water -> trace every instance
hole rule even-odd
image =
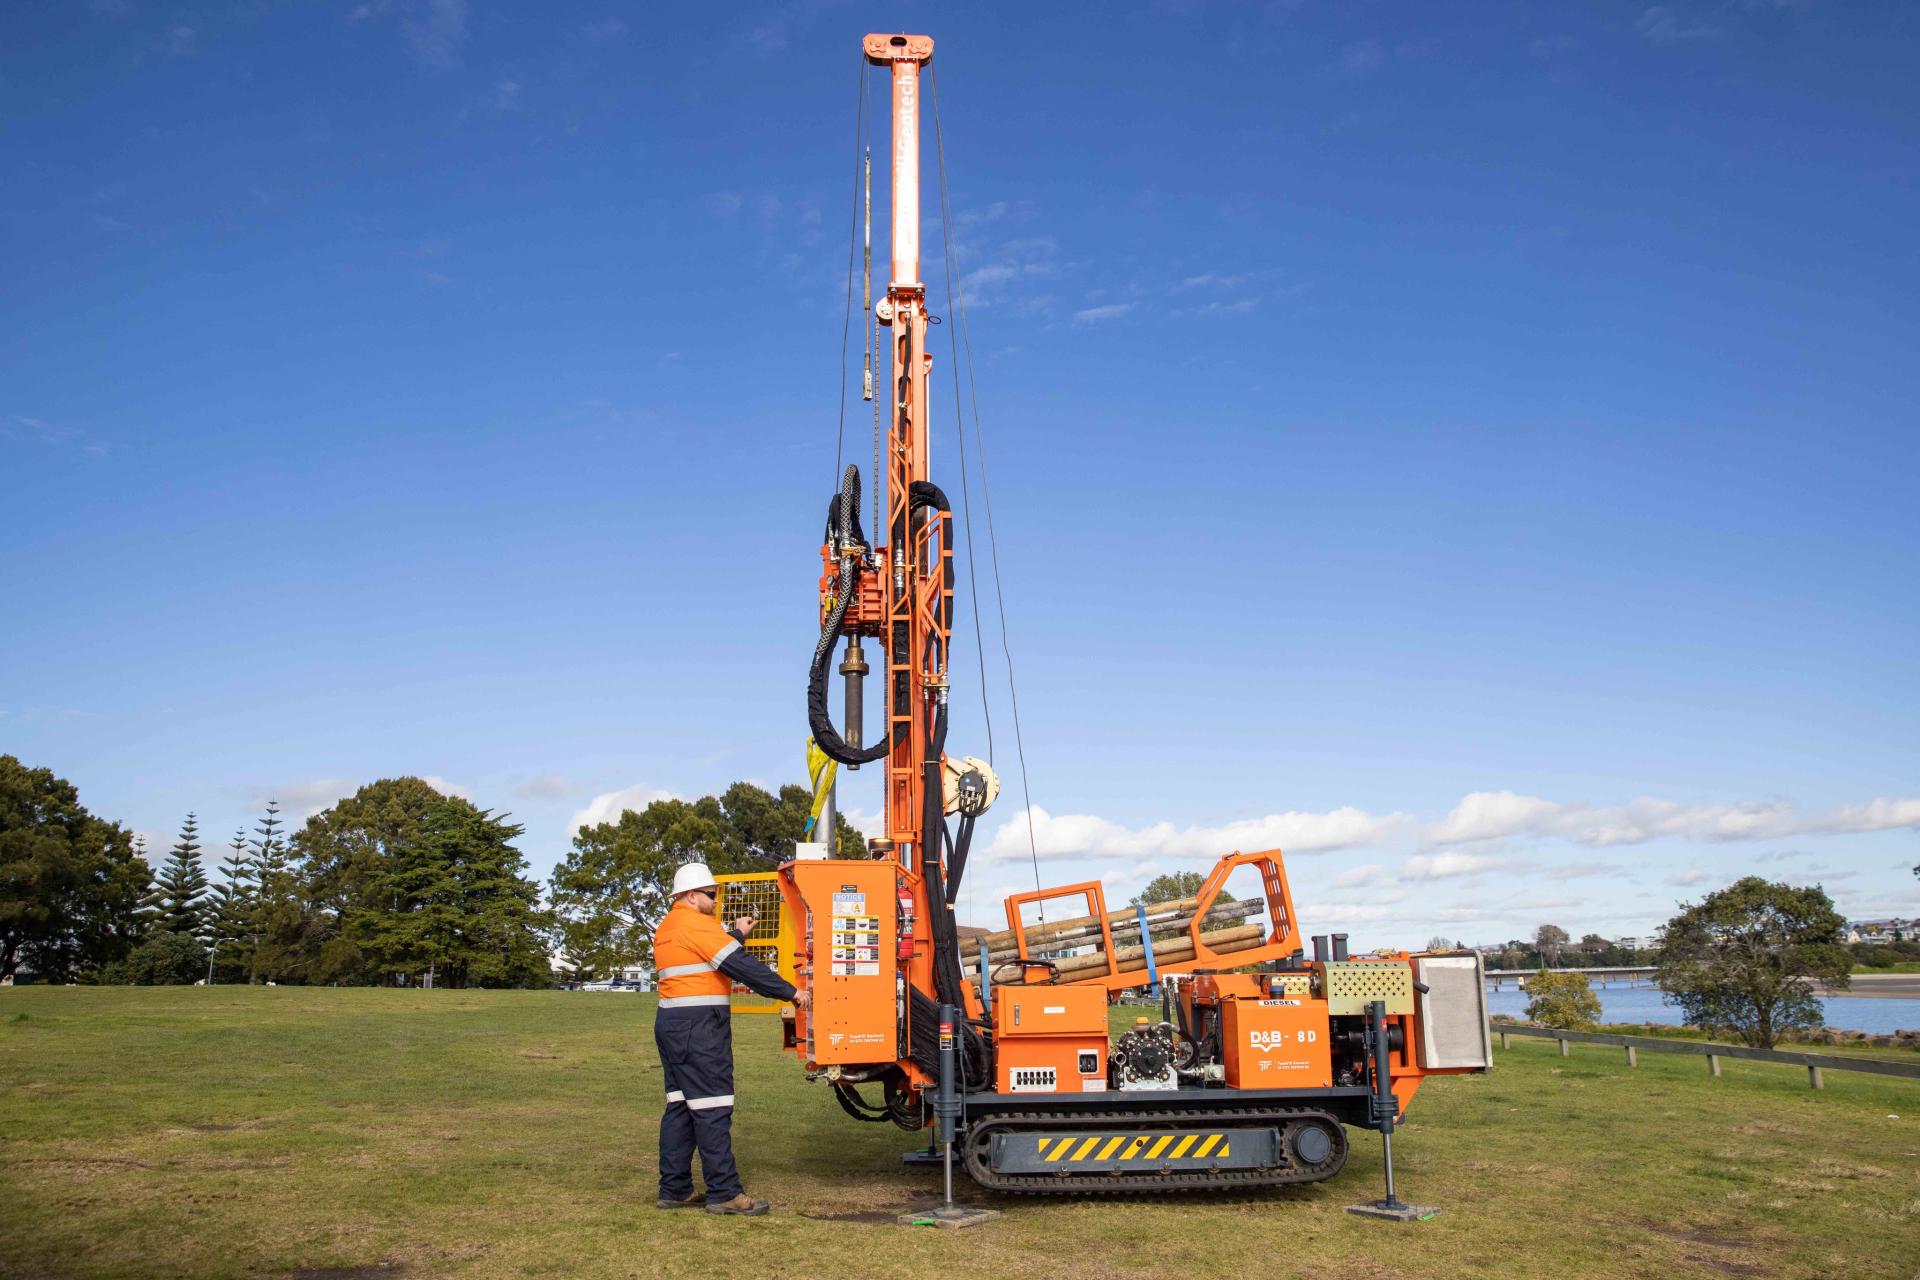
[[[1822,998],[1825,1026],[1874,1034],[1888,1034],[1901,1029],[1920,1029],[1920,999],[1879,998],[1833,996]],[[1603,1007],[1603,1022],[1655,1022],[1679,1025],[1683,1020],[1680,1011],[1666,1001],[1664,994],[1655,987],[1597,986],[1593,988]],[[1487,991],[1489,1013],[1524,1018],[1527,995],[1508,982],[1500,991]]]

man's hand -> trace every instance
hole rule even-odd
[[[791,1002],[797,1008],[804,1010],[810,1010],[812,1002],[810,990],[797,990]]]
[[[757,918],[752,915],[743,915],[733,922],[732,931],[744,936],[750,935],[757,923]]]

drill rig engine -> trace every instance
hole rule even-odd
[[[816,745],[847,768],[882,764],[885,832],[859,857],[795,859],[779,868],[778,885],[795,938],[792,980],[812,993],[811,1009],[785,1011],[784,1044],[854,1117],[917,1129],[936,1123],[976,1183],[1017,1192],[1174,1191],[1316,1181],[1335,1175],[1346,1161],[1348,1126],[1390,1134],[1425,1076],[1487,1070],[1491,1060],[1480,959],[1471,953],[1378,952],[1349,957],[1343,936],[1314,937],[1309,960],[1278,849],[1223,856],[1193,899],[1109,912],[1097,881],[1014,895],[1005,901],[1008,926],[963,958],[953,911],[976,820],[996,798],[999,782],[985,761],[945,755],[954,577],[950,502],[929,476],[927,313],[919,259],[919,131],[922,71],[934,56],[930,37],[880,34],[864,38],[866,61],[890,72],[892,104],[892,275],[873,315],[888,331],[890,379],[874,378],[887,411],[883,545],[859,526],[860,472],[848,466],[828,507],[819,583],[821,632],[809,671],[807,714]],[[1174,988],[1157,1023],[1143,1018],[1115,1038],[1108,1005],[1121,992],[1162,984]],[[864,639],[878,641],[886,732],[863,745]],[[836,729],[827,701],[831,659],[844,640],[845,719]],[[1085,915],[1029,925],[1025,908],[1059,899],[1081,900]],[[1259,896],[1235,900],[1221,891],[1232,872],[1258,876]]]

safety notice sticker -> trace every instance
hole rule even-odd
[[[836,916],[851,915],[864,916],[866,911],[866,897],[864,893],[836,892],[833,896],[832,914]]]

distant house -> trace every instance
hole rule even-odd
[[[1881,944],[1920,940],[1920,920],[1891,918],[1882,920],[1850,922],[1846,939],[1848,943]]]
[[[633,963],[619,965],[605,973],[577,966],[565,952],[557,950],[549,955],[550,970],[557,976],[569,981],[580,980],[592,977],[616,980],[636,985],[640,990],[652,990],[654,985],[653,969],[649,964]]]

